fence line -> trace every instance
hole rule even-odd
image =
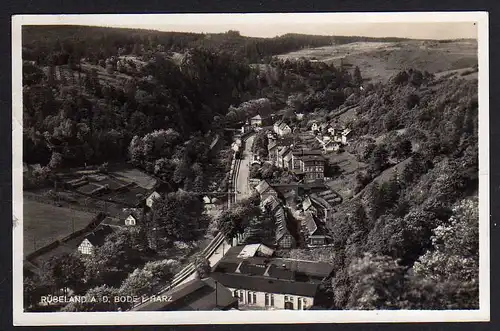
[[[33,192],[25,192],[27,191],[23,192],[23,198],[25,198],[28,200],[32,200],[38,202],[55,206],[59,206],[59,202],[54,200],[51,198],[32,193]],[[75,210],[92,213],[98,213],[101,211],[100,209],[87,207],[80,205],[76,205],[65,200],[65,199],[61,199],[64,201],[68,203],[68,205],[66,206],[62,206],[64,207]]]
[[[32,263],[34,262],[31,260],[65,243],[68,241],[73,239],[87,232],[91,232],[92,231],[99,226],[106,216],[103,212],[97,214],[87,226],[82,229],[76,231],[72,233],[61,239],[59,239],[49,244],[42,247],[26,256],[25,259]]]

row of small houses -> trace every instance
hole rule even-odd
[[[104,244],[105,238],[116,229],[125,228],[132,228],[140,224],[141,220],[144,219],[147,209],[153,207],[155,200],[160,199],[160,194],[154,190],[145,200],[146,209],[142,208],[123,208],[121,215],[111,216],[107,216],[102,222],[100,226],[90,233],[85,236],[77,249],[81,254],[88,255],[92,255],[97,247]]]
[[[277,247],[284,248],[290,248],[298,246],[302,243],[307,246],[320,246],[329,244],[331,238],[326,227],[326,221],[331,220],[334,206],[342,202],[340,196],[326,187],[320,188],[321,192],[305,194],[301,203],[297,203],[297,194],[289,194],[297,191],[297,187],[303,185],[298,183],[288,185],[281,192],[266,181],[262,179],[254,188],[260,197],[262,209],[270,211],[273,215],[276,223],[276,234],[275,243]]]

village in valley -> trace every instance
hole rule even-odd
[[[350,130],[335,123],[323,123],[313,120],[300,127],[283,120],[275,114],[264,117],[259,114],[250,118],[234,133],[232,146],[233,160],[231,171],[235,173],[227,195],[215,194],[202,195],[202,200],[208,213],[219,212],[240,201],[253,197],[258,199],[262,214],[269,214],[274,223],[269,231],[274,234],[271,241],[248,244],[244,234],[239,233],[232,239],[219,234],[204,248],[203,253],[210,267],[209,278],[200,279],[199,272],[190,264],[176,275],[170,285],[151,295],[177,298],[178,292],[183,292],[178,301],[204,287],[213,288],[217,284],[220,294],[216,305],[207,298],[197,298],[206,302],[196,309],[220,308],[261,309],[308,309],[312,307],[322,281],[331,276],[333,268],[329,263],[276,256],[275,251],[284,256],[288,250],[328,247],[332,242],[327,223],[332,221],[335,206],[341,203],[343,198],[326,185],[325,168],[330,161],[328,157],[333,157],[348,144]],[[83,211],[101,210],[87,226],[65,238],[59,240],[29,254],[26,259],[27,270],[33,270],[45,259],[74,250],[87,259],[92,259],[95,249],[103,245],[107,236],[117,230],[138,231],[137,227],[148,218],[152,218],[154,204],[169,188],[162,185],[162,181],[130,166],[118,165],[116,169],[107,165],[96,169],[86,169],[58,175],[59,182],[55,185],[57,190],[50,189],[50,193],[55,199],[50,202],[61,208],[75,208],[75,203],[80,200]],[[265,165],[278,168],[289,176],[285,182],[278,179],[261,179],[251,176]],[[174,304],[149,300],[133,306],[131,310],[176,309],[185,309]],[[47,203],[51,200],[29,192],[24,195],[28,204]],[[255,148],[257,137],[264,137],[267,142],[267,157],[262,157]],[[301,136],[310,141],[317,140],[321,146],[293,142],[301,141]],[[156,237],[147,237],[149,246],[156,247]],[[29,177],[33,167],[25,165],[24,176]],[[296,122],[304,121],[304,114],[296,114]],[[210,148],[216,148],[214,139]],[[266,104],[268,100],[255,101]]]
[[[191,34],[91,27],[70,26],[66,27],[27,27],[23,39],[23,209],[24,309],[29,312],[80,311],[278,310],[341,309],[425,309],[438,303],[447,307],[476,308],[477,280],[477,60],[475,40],[445,42],[383,38],[311,36],[290,34],[274,38],[247,38],[234,31],[218,34]],[[434,67],[412,61],[407,52],[421,51],[432,58],[447,51],[449,61]],[[456,264],[443,262],[449,270],[442,273],[436,261],[463,261],[467,268],[456,270]],[[317,56],[339,52],[339,58],[320,61]],[[387,52],[399,57],[397,71]]]

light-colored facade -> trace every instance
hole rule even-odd
[[[256,127],[261,127],[262,125],[262,117],[259,115],[253,116],[255,117],[250,118],[250,125]]]
[[[238,297],[239,305],[245,305],[271,309],[279,309],[302,310],[307,309],[314,304],[314,298],[289,294],[268,293],[249,290],[242,289],[228,288],[232,292],[234,297]]]
[[[137,224],[137,220],[136,219],[133,215],[129,215],[125,220],[125,225],[128,226],[135,226]]]
[[[156,192],[151,193],[146,200],[146,205],[150,208],[152,208],[153,204],[154,204],[155,200],[162,198],[161,197],[159,193],[155,191]]]
[[[287,124],[283,122],[278,122],[274,124],[273,128],[275,133],[280,136],[284,136],[290,134],[292,131],[291,127]]]
[[[317,124],[316,122],[312,124],[311,127],[311,131],[316,132],[314,131],[319,131],[319,127],[318,122]]]
[[[316,157],[311,156],[307,157],[303,157],[300,161],[300,170],[305,173],[304,178],[307,181],[312,181],[324,178],[324,160],[320,157]]]
[[[94,245],[92,245],[88,239],[84,239],[80,245],[79,244],[78,250],[81,254],[88,255],[92,255],[94,251],[95,248]]]

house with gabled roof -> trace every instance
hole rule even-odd
[[[261,180],[257,186],[256,185],[255,189],[259,195],[261,200],[262,201],[266,200],[269,196],[273,196],[277,197],[277,192],[270,185],[266,180]]]
[[[262,119],[263,119],[261,115],[259,114],[257,114],[249,119],[249,121],[250,125],[256,127],[256,126],[261,127],[262,125]]]
[[[311,124],[311,131],[314,133],[319,131],[320,130],[319,123],[315,121]]]
[[[340,150],[341,144],[340,142],[335,140],[330,137],[332,136],[325,135],[322,139],[318,137],[316,137],[316,139],[321,145],[325,153],[330,152],[336,151]]]
[[[317,246],[326,245],[329,241],[330,237],[324,226],[320,223],[319,219],[315,216],[313,212],[309,211],[304,213],[304,216],[301,220],[301,224],[302,232],[306,246]]]
[[[290,134],[292,131],[291,127],[285,122],[282,120],[280,120],[273,125],[273,129],[276,134],[280,136],[284,136]]]
[[[151,209],[154,203],[156,199],[157,200],[161,198],[161,196],[158,192],[154,191],[146,198],[146,206],[147,206]]]
[[[279,149],[278,155],[277,166],[283,168],[292,169],[292,161],[293,157],[291,148],[288,146],[284,146]]]
[[[263,211],[268,210],[268,211],[273,213],[275,210],[281,206],[281,204],[278,199],[277,196],[273,195],[269,195],[265,200],[262,200],[260,205],[262,210]]]
[[[113,230],[110,226],[106,225],[101,225],[93,231],[85,236],[82,242],[78,247],[78,251],[82,254],[86,255],[90,255],[94,254],[95,248],[103,245],[107,236],[113,232]]]
[[[289,226],[287,222],[287,217],[284,208],[281,206],[279,206],[274,213],[274,216],[276,224],[276,245],[281,248],[291,248],[295,246],[295,239],[289,230]]]
[[[343,144],[347,144],[348,143],[348,139],[352,131],[348,128],[345,128],[341,133],[341,141]]]
[[[277,165],[278,156],[279,148],[280,147],[275,140],[270,140],[268,144],[268,157],[272,164]]]

